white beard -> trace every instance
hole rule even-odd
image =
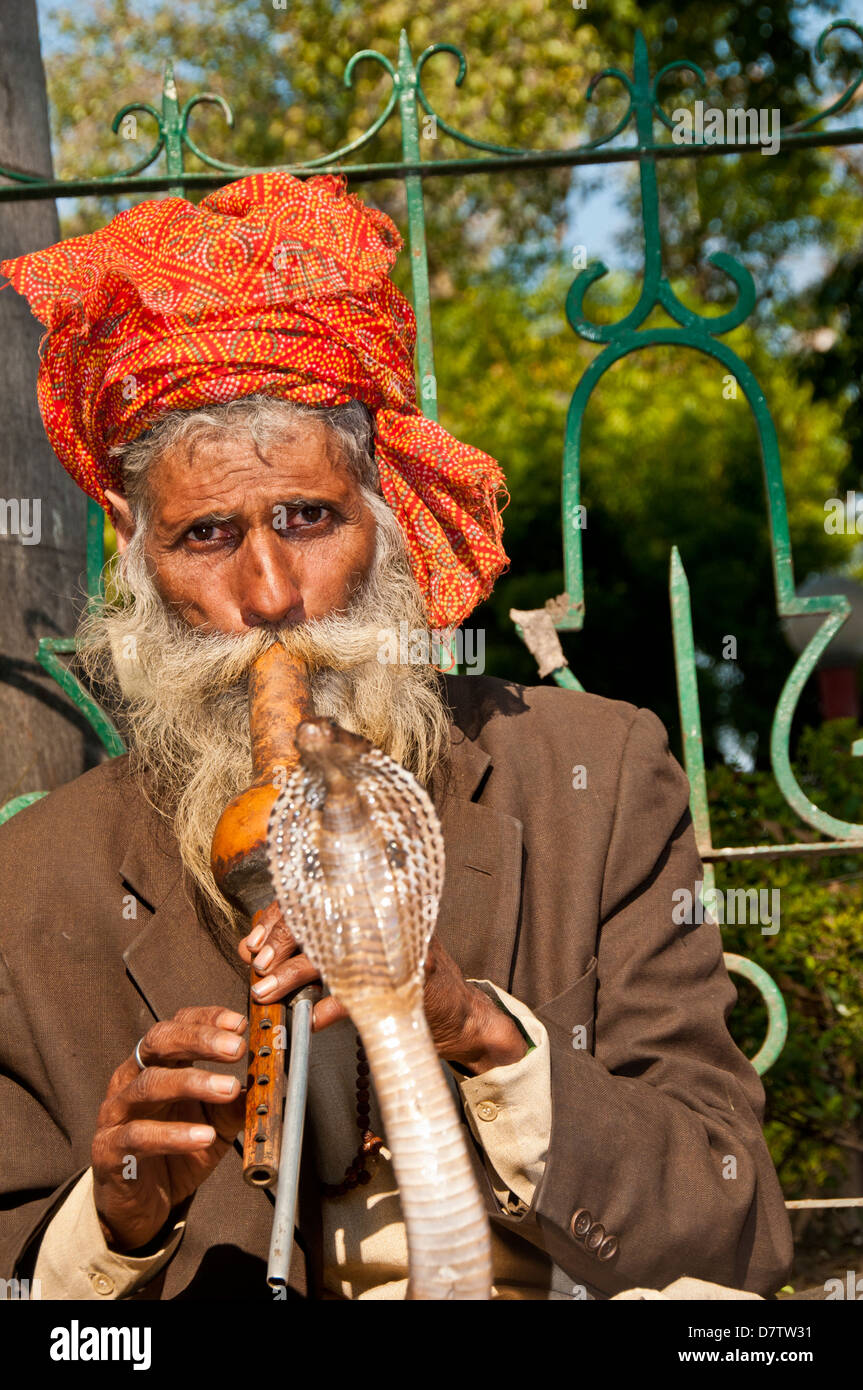
[[[408,563],[397,522],[385,504],[375,507],[378,522],[376,560],[345,612],[276,632],[260,628],[238,635],[206,632],[190,627],[165,605],[149,575],[139,530],[118,563],[115,578],[117,596],[83,619],[79,628],[80,662],[89,679],[121,691],[119,719],[131,753],[131,765],[150,803],[172,822],[183,862],[219,929],[242,927],[242,921],[217,889],[210,865],[211,837],[225,804],[253,780],[248,710],[248,673],[256,658],[277,640],[307,663],[314,711],[367,738],[413,772],[423,785],[449,751],[449,718],[440,683],[430,665],[399,665],[378,660],[382,630],[427,629],[425,607]]]

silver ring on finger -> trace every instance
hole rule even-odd
[[[142,1071],[146,1068],[146,1064],[141,1060],[140,1049],[141,1045],[146,1035],[143,1035],[136,1045],[134,1052],[134,1058],[140,1070]]]

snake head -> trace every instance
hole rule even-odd
[[[322,775],[330,788],[348,775],[360,756],[372,750],[373,746],[369,740],[347,731],[332,719],[317,717],[300,722],[295,735],[295,743],[302,764],[307,771]]]

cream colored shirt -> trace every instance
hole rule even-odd
[[[481,1147],[492,1187],[503,1212],[517,1215],[528,1210],[544,1169],[551,1133],[550,1049],[545,1027],[522,1003],[486,980],[475,982],[517,1020],[534,1045],[521,1060],[465,1079],[442,1063],[457,1102],[461,1101],[471,1130]],[[384,1146],[374,1165],[371,1181],[340,1198],[323,1200],[324,1286],[331,1294],[354,1300],[400,1300],[405,1298],[408,1276],[407,1240],[390,1153]],[[107,1249],[94,1205],[92,1169],[87,1171],[67,1196],[43,1234],[34,1271],[43,1299],[108,1300],[127,1297],[149,1282],[174,1255],[182,1238],[186,1220],[178,1220],[161,1250],[145,1258],[133,1258]],[[318,1143],[316,1162],[322,1180],[336,1185],[356,1151],[355,1098],[355,1029],[347,1019],[315,1035],[311,1056],[308,1105]],[[491,1232],[495,1299],[571,1299],[573,1281],[539,1250],[493,1224]],[[370,1099],[370,1125],[376,1133],[384,1134],[373,1087]]]

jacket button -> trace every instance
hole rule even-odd
[[[109,1296],[114,1290],[114,1281],[107,1275],[103,1273],[94,1273],[91,1277],[91,1282],[96,1293],[103,1296]]]
[[[617,1252],[619,1243],[616,1236],[607,1236],[603,1241],[597,1252],[597,1258],[604,1261],[612,1259]]]
[[[586,1248],[593,1252],[597,1251],[604,1241],[606,1233],[604,1227],[599,1223],[594,1223],[590,1228],[585,1240]]]
[[[494,1102],[484,1101],[477,1104],[477,1114],[480,1119],[486,1121],[493,1121],[497,1116],[499,1112],[498,1106]]]
[[[591,1213],[586,1209],[578,1209],[573,1215],[570,1222],[570,1228],[573,1235],[576,1239],[582,1239],[588,1232],[591,1228],[593,1220]]]

